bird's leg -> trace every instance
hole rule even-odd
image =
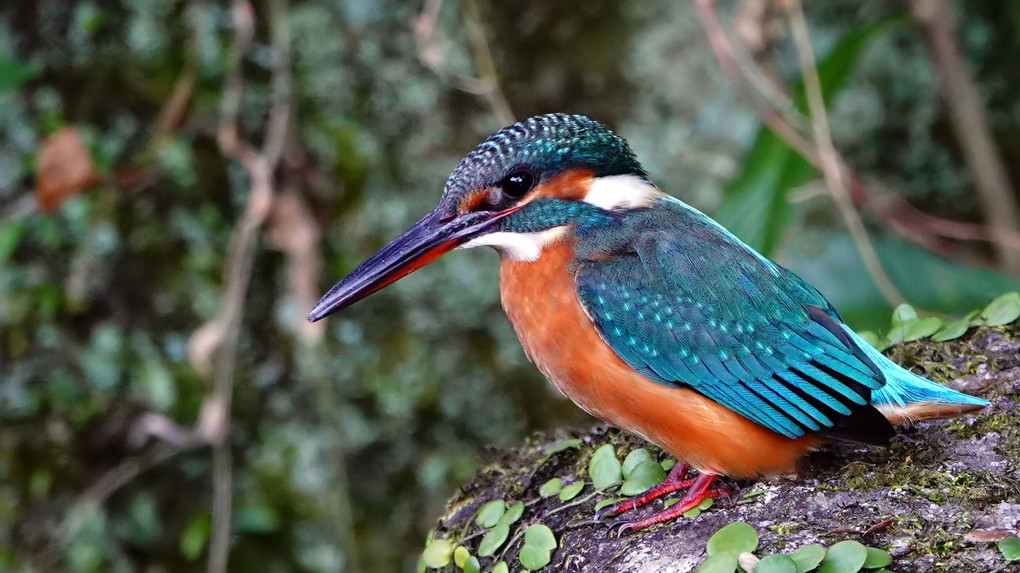
[[[673,492],[690,487],[695,483],[696,479],[685,479],[691,468],[679,460],[667,476],[664,481],[641,494],[632,498],[611,505],[596,513],[596,520],[604,515],[612,516],[644,506],[656,499]]]
[[[675,505],[654,514],[646,518],[631,522],[619,521],[612,524],[609,531],[616,529],[620,535],[628,531],[639,530],[666,521],[673,519],[696,507],[705,499],[729,495],[728,491],[722,488],[709,488],[717,476],[713,474],[699,474],[693,481],[693,483],[681,499]]]

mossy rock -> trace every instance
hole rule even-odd
[[[556,476],[567,481],[587,478],[588,459],[601,444],[612,443],[620,460],[630,451],[644,446],[660,461],[668,456],[640,439],[602,425],[582,432],[534,436],[519,448],[501,452],[451,499],[433,534],[476,552],[483,532],[473,519],[480,506],[492,500],[523,501],[528,508],[511,530],[509,541],[492,556],[480,560],[484,572],[503,559],[512,571],[520,571],[521,531],[534,522],[550,526],[560,544],[545,571],[655,573],[691,572],[705,558],[706,540],[722,526],[739,520],[753,525],[762,536],[757,554],[786,553],[813,542],[828,545],[847,538],[889,550],[895,559],[891,571],[1020,571],[1020,564],[1007,564],[991,542],[968,542],[965,537],[974,531],[1014,530],[1020,525],[1020,421],[1017,416],[1020,393],[1020,323],[1005,327],[973,329],[968,336],[945,343],[922,340],[888,349],[891,358],[935,380],[992,400],[992,407],[976,415],[948,421],[929,421],[903,426],[889,448],[832,443],[805,458],[799,475],[759,482],[723,480],[734,493],[731,503],[720,502],[704,513],[619,537],[609,534],[608,520],[594,520],[595,503],[618,494],[593,491],[589,486],[570,503],[537,494],[540,486]],[[659,502],[628,516],[644,515],[663,506]]]

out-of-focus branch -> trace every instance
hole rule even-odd
[[[974,181],[982,211],[992,234],[997,239],[994,243],[1000,262],[1013,271],[1020,271],[1020,250],[1005,237],[1020,230],[1020,211],[1004,164],[996,146],[980,96],[966,63],[961,54],[950,9],[943,0],[909,0],[912,13],[922,28],[931,58],[938,74],[938,83],[948,108],[950,121],[960,141],[962,153]]]
[[[500,87],[494,61],[485,34],[476,0],[463,0],[462,10],[471,44],[474,63],[478,73],[477,77],[468,76],[449,70],[446,64],[444,41],[437,33],[438,17],[443,5],[443,0],[425,0],[422,12],[414,23],[414,34],[418,50],[419,59],[432,71],[442,78],[450,78],[463,91],[484,97],[495,119],[503,126],[514,122],[514,115]]]
[[[863,210],[909,241],[947,257],[959,259],[966,257],[960,246],[948,239],[973,240],[1020,245],[1020,233],[999,230],[998,237],[986,226],[947,220],[922,212],[894,193],[880,191],[873,183],[865,183],[863,178],[853,172],[837,150],[836,155],[845,185],[853,202]],[[821,169],[820,156],[812,136],[797,126],[805,123],[797,113],[783,102],[789,100],[788,95],[777,101],[774,91],[783,89],[769,80],[767,74],[752,71],[758,66],[753,60],[740,56],[719,20],[716,8],[717,0],[694,0],[710,47],[721,67],[752,103],[761,120],[777,135],[815,167]]]
[[[818,152],[818,158],[828,190],[855,243],[864,264],[872,279],[889,303],[896,306],[906,301],[890,280],[880,261],[861,218],[853,204],[846,186],[838,155],[832,140],[816,62],[802,5],[799,0],[785,0],[784,4],[799,61],[811,116],[813,133]]]

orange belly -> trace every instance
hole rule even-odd
[[[692,390],[668,387],[649,380],[628,366],[601,338],[576,297],[573,273],[568,269],[573,249],[567,240],[547,245],[537,262],[519,262],[504,256],[501,264],[500,279],[503,306],[530,358],[558,389],[587,412],[613,425],[642,437],[703,472],[745,477],[789,473],[806,452],[820,443],[820,438],[812,436],[791,440],[754,423]]]

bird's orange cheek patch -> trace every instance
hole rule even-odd
[[[569,170],[555,176],[545,183],[541,185],[529,195],[529,201],[540,197],[553,198],[569,201],[583,201],[591,185],[594,173],[589,170]]]
[[[458,206],[458,214],[464,214],[476,211],[485,203],[489,196],[489,189],[479,189],[469,193],[461,201]]]

